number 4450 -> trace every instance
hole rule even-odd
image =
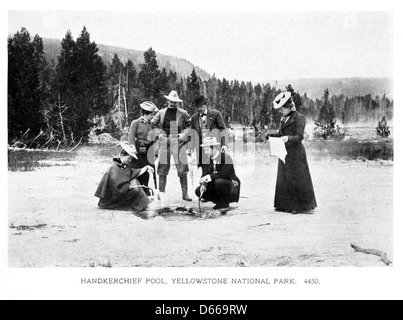
[[[319,285],[320,283],[319,279],[305,279],[304,283],[306,284],[313,285]]]

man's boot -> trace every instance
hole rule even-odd
[[[188,183],[187,176],[182,176],[184,177],[180,177],[180,182],[182,190],[182,196],[183,200],[188,201],[192,201],[188,194]]]
[[[161,193],[165,193],[166,192],[167,176],[163,175],[159,176],[159,190]]]

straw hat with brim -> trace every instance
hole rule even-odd
[[[285,105],[289,100],[291,97],[291,92],[287,91],[283,92],[282,92],[274,99],[273,103],[274,105],[274,109],[278,109]]]
[[[140,106],[142,109],[148,112],[157,112],[158,110],[158,109],[155,105],[155,104],[149,101],[146,101],[142,103],[141,102]]]
[[[121,148],[127,153],[131,156],[135,158],[135,159],[139,159],[138,158],[136,154],[137,151],[135,146],[128,143],[129,142],[123,141],[120,144]]]
[[[205,138],[202,145],[200,146],[203,147],[212,147],[221,145],[217,142],[217,141],[215,137],[207,137],[209,138]]]
[[[168,96],[163,96],[167,99],[173,102],[182,102],[181,98],[180,100],[176,91],[172,90]]]

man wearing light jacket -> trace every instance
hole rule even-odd
[[[167,99],[168,107],[158,112],[152,121],[153,125],[159,129],[159,164],[157,169],[157,173],[159,176],[159,191],[165,193],[167,181],[167,177],[169,173],[171,164],[171,155],[173,156],[180,180],[183,201],[192,201],[188,194],[188,184],[187,175],[189,171],[185,146],[188,141],[189,129],[191,120],[189,114],[178,106],[182,101],[178,96],[177,92],[173,90],[169,95],[164,97]]]

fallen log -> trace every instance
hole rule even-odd
[[[37,148],[38,149],[28,148],[24,148],[14,147],[8,146],[7,149],[11,152],[18,152],[37,153],[70,153],[71,151],[64,149],[59,150],[57,149],[46,149],[48,148],[43,149]]]
[[[351,243],[351,247],[357,252],[379,256],[381,258],[380,260],[389,266],[393,262],[388,259],[387,258],[387,254],[384,252],[380,250],[374,249],[364,249],[356,245],[352,244]]]
[[[265,226],[269,226],[272,224],[268,223],[264,223],[264,224],[255,225],[251,226],[248,226],[248,228],[256,228]]]

